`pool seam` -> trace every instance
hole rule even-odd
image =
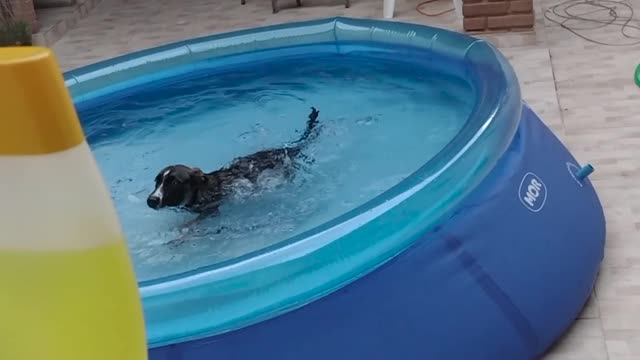
[[[515,329],[530,354],[537,354],[540,347],[540,342],[530,322],[517,305],[513,302],[509,296],[497,283],[470,252],[464,248],[464,242],[456,236],[444,234],[443,236],[446,246],[461,264],[466,273],[471,277],[511,324]]]

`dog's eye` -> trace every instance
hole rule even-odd
[[[176,178],[172,178],[170,181],[170,184],[173,185],[178,185],[179,183],[179,182]]]

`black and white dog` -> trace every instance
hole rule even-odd
[[[205,173],[198,168],[181,165],[171,165],[161,170],[155,178],[155,188],[147,199],[147,205],[154,210],[167,207],[181,208],[199,214],[198,218],[215,215],[225,199],[233,193],[235,184],[239,181],[249,181],[255,184],[259,176],[266,170],[284,168],[287,163],[301,156],[305,147],[314,136],[318,120],[319,111],[312,107],[306,128],[301,137],[289,146],[264,150],[234,160],[227,166],[209,173]]]

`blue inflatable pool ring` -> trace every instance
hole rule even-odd
[[[472,86],[476,102],[464,127],[442,151],[399,184],[364,205],[296,238],[209,268],[140,283],[151,359],[282,359],[437,359],[458,360],[533,359],[542,355],[570,326],[589,297],[603,256],[605,229],[603,211],[589,177],[594,167],[580,164],[522,99],[517,79],[506,59],[489,43],[458,33],[418,25],[372,20],[334,18],[259,28],[189,40],[120,57],[67,73],[65,79],[78,107],[108,95],[147,86],[161,86],[163,79],[248,62],[325,53],[346,55],[374,51],[388,59],[423,63],[435,70],[464,80]]]

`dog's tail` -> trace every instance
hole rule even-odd
[[[309,115],[306,128],[300,138],[294,142],[298,147],[307,141],[314,135],[314,131],[318,124],[318,119],[319,111],[315,107],[311,107],[312,111]]]

